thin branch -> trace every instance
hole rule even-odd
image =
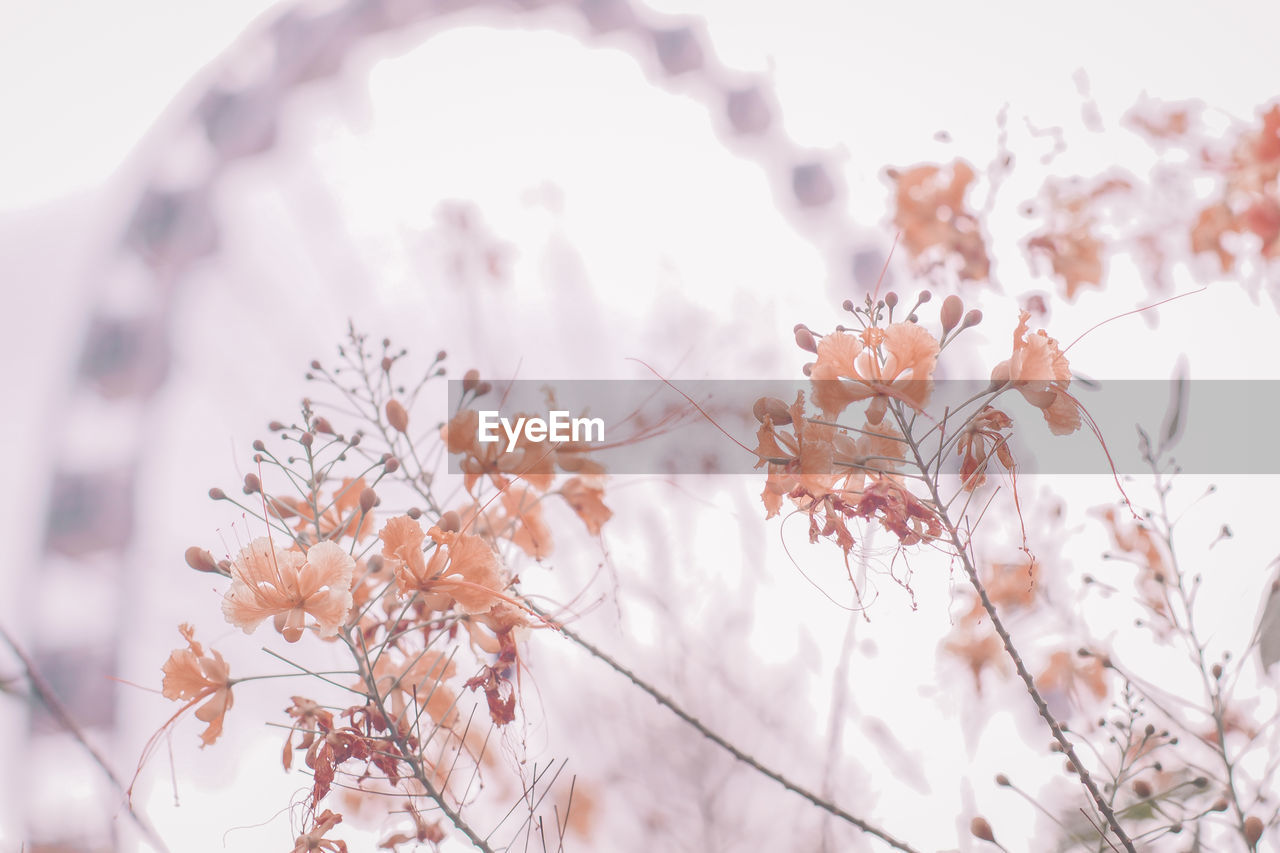
[[[128,814],[147,840],[158,850],[168,853],[168,848],[150,825],[132,806],[125,786],[115,774],[106,760],[89,741],[83,730],[60,701],[31,659],[7,630],[0,626],[0,635],[21,663],[33,691],[55,719],[83,748],[104,774],[121,797]]]
[[[632,671],[567,627],[556,625],[559,632],[594,657],[624,677],[695,730],[703,737],[730,754],[737,760],[803,798],[815,806],[859,829],[882,840],[892,848],[910,853],[918,853],[911,846],[866,821],[855,816],[831,802],[801,786],[778,772],[767,767],[723,738]],[[554,623],[550,616],[531,604],[524,602],[530,609],[549,622]]]

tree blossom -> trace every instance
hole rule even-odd
[[[351,586],[355,560],[335,542],[325,541],[313,545],[305,555],[295,549],[285,550],[278,548],[267,538],[258,538],[240,552],[231,565],[232,584],[223,601],[223,612],[227,621],[251,634],[267,617],[273,617],[276,628],[290,644],[301,639],[308,614],[315,620],[321,637],[333,637],[345,623],[353,602]]]
[[[1019,323],[1013,335],[1013,353],[1011,358],[1000,363],[992,370],[991,381],[998,386],[1006,384],[1018,391],[1032,405],[1042,410],[1052,432],[1058,436],[1075,432],[1081,425],[1079,405],[1066,390],[1071,380],[1070,366],[1058,343],[1042,329],[1028,335],[1029,312],[1021,311]]]
[[[207,655],[201,644],[194,640],[194,629],[190,624],[184,623],[178,628],[188,644],[188,649],[174,649],[162,667],[164,674],[162,685],[163,696],[171,700],[186,700],[189,706],[203,699],[207,700],[195,711],[196,718],[209,725],[201,735],[202,746],[213,744],[222,732],[224,716],[233,704],[229,668],[220,653],[212,650]]]

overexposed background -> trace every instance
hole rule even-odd
[[[249,443],[307,392],[300,376],[310,358],[330,355],[350,318],[376,338],[387,334],[425,356],[447,348],[455,368],[547,379],[638,377],[635,356],[678,378],[794,377],[805,358],[789,342],[793,323],[831,328],[850,286],[822,251],[823,226],[777,202],[774,179],[732,147],[697,85],[662,89],[649,62],[614,39],[584,40],[557,9],[536,15],[483,11],[362,44],[342,72],[284,100],[275,149],[235,165],[215,182],[220,250],[186,277],[171,322],[175,344],[171,377],[142,425],[119,413],[70,411],[66,400],[83,325],[100,287],[139,274],[117,258],[122,219],[158,162],[179,170],[194,98],[219,80],[259,79],[253,52],[275,4],[232,0],[218,4],[10,4],[0,9],[0,107],[7,130],[0,166],[0,263],[7,325],[0,346],[14,401],[0,426],[12,486],[0,495],[0,537],[11,546],[0,575],[9,590],[37,586],[48,477],[74,428],[76,448],[119,448],[147,435],[130,587],[110,604],[129,614],[121,677],[153,686],[182,619],[247,659],[256,645],[221,623],[214,586],[184,570],[180,554],[192,542],[213,547],[232,520],[202,497],[210,485],[234,486]],[[787,138],[840,164],[853,237],[883,251],[888,246],[886,166],[962,156],[981,167],[996,155],[997,115],[1007,107],[1012,147],[1032,159],[1050,147],[1028,128],[1061,125],[1075,136],[1053,172],[1091,174],[1118,161],[1140,171],[1150,152],[1117,118],[1142,96],[1199,100],[1246,121],[1276,92],[1264,73],[1280,12],[1240,1],[1205,10],[1185,4],[986,5],[980,13],[943,3],[834,5],[813,0],[786,5],[659,2],[650,10],[700,21],[726,67],[770,81]],[[617,636],[605,641],[751,742],[770,721],[762,694],[786,693],[776,717],[808,735],[758,746],[817,785],[835,682],[846,620],[791,567],[753,497],[760,484],[685,482],[667,488],[707,502],[695,521],[641,489],[618,492],[616,529],[607,536],[623,589]],[[834,774],[837,798],[873,804],[877,820],[925,849],[965,848],[969,812],[1002,805],[986,798],[991,775],[1027,758],[997,730],[952,712],[968,683],[934,656],[947,625],[951,578],[916,579],[920,611],[886,588],[848,683],[859,715],[841,750],[854,769]],[[184,805],[175,809],[164,755],[149,770],[141,803],[174,850],[284,849],[292,838],[280,808],[300,783],[275,771],[280,733],[252,729],[248,690],[228,719],[227,741],[200,754],[191,726],[177,730],[173,759]],[[1273,378],[1277,368],[1252,356],[1277,326],[1271,298],[1223,288],[1164,308],[1154,331],[1137,318],[1109,326],[1072,351],[1073,368],[1097,378],[1164,378],[1183,351],[1195,377]],[[988,313],[974,370],[1005,356],[1017,294],[1049,286],[1022,259],[1017,203],[1036,192],[1035,170],[1012,177],[989,224],[1001,293],[964,292]],[[1270,546],[1258,479],[1226,484],[1202,523],[1209,532],[1228,519],[1240,538],[1213,551],[1233,580],[1222,594],[1223,625],[1252,618]],[[699,619],[721,607],[720,589],[754,584],[755,618],[742,635],[764,672],[727,711],[706,686],[716,653],[700,648]],[[0,620],[26,638],[73,638],[87,609],[75,590],[0,598]],[[1052,333],[1062,341],[1143,299],[1136,274],[1117,264],[1106,289],[1054,308]],[[68,796],[94,797],[91,781],[26,806],[18,795],[30,755],[1,750],[0,847],[16,843],[20,814],[56,815]],[[111,750],[126,778],[141,744],[170,711],[159,697],[127,690]],[[982,699],[1032,741],[1042,738],[1016,690]],[[640,594],[667,558],[679,602],[656,616]],[[482,223],[483,234],[460,239],[440,218],[459,199]],[[1109,132],[1092,136],[1081,132],[1081,69]],[[785,804],[778,821],[819,821],[776,790],[759,787],[756,809]],[[1026,838],[1035,816],[1014,808],[1002,818],[1002,837]],[[825,547],[798,556],[813,576],[838,564]],[[1112,500],[1105,484],[1066,484],[1087,502]],[[505,275],[488,276],[483,251],[500,246]],[[579,658],[580,671],[546,678],[611,679]],[[883,793],[873,780],[890,771],[907,781]],[[2,722],[22,727],[22,710],[7,702]],[[262,706],[274,714],[279,698],[263,690]]]

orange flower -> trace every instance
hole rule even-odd
[[[450,454],[461,454],[460,467],[464,475],[464,486],[469,493],[482,477],[488,476],[497,488],[504,488],[507,483],[506,474],[518,477],[539,491],[546,491],[554,481],[556,456],[554,447],[548,444],[530,441],[522,431],[513,448],[508,451],[505,436],[500,442],[479,442],[479,413],[472,408],[460,412],[442,428],[442,436]]]
[[[1057,651],[1052,654],[1046,667],[1036,680],[1036,687],[1046,693],[1064,693],[1078,704],[1082,702],[1080,687],[1085,687],[1098,699],[1104,698],[1107,693],[1104,667],[1097,657],[1084,658],[1066,651]]]
[[[559,490],[561,495],[582,520],[591,534],[598,536],[604,523],[612,517],[613,513],[603,502],[603,489],[588,483],[583,477],[573,477],[564,483]]]
[[[939,350],[939,343],[927,330],[915,323],[899,322],[882,329],[869,327],[857,335],[839,332],[824,336],[817,346],[817,358],[810,375],[814,390],[813,399],[827,417],[838,417],[850,403],[875,397],[867,412],[868,423],[879,424],[885,414],[888,396],[903,400],[915,408],[923,406],[931,390],[931,380]]]
[[[249,634],[268,617],[274,617],[274,625],[289,643],[296,642],[302,637],[306,616],[314,617],[321,637],[333,637],[345,623],[353,602],[351,586],[355,563],[353,558],[335,542],[325,541],[312,546],[304,557],[299,551],[278,549],[266,538],[259,538],[243,549],[232,563],[231,574],[233,582],[223,601],[223,613],[227,620]]]
[[[492,541],[507,539],[533,558],[540,560],[550,555],[554,544],[550,528],[543,517],[541,498],[532,488],[519,484],[510,484],[502,491],[498,502],[488,501],[484,505],[475,500],[458,510],[462,529],[468,529]]]
[[[992,371],[991,380],[995,385],[1013,387],[1032,405],[1042,410],[1052,432],[1057,435],[1065,435],[1076,431],[1081,425],[1079,406],[1066,390],[1071,380],[1071,373],[1068,361],[1055,340],[1042,329],[1033,334],[1028,334],[1029,312],[1021,311],[1019,323],[1013,335],[1013,353],[1011,358],[998,364]]]
[[[220,653],[211,650],[207,656],[200,643],[194,640],[194,630],[191,625],[184,623],[178,628],[188,644],[188,649],[174,649],[162,667],[163,673],[162,692],[166,699],[187,701],[189,706],[207,699],[195,712],[196,718],[209,725],[201,735],[202,746],[213,744],[222,732],[225,713],[233,706],[229,668]]]
[[[1012,420],[1002,411],[986,405],[969,423],[962,432],[957,442],[957,453],[963,457],[960,471],[963,489],[974,491],[986,482],[985,472],[990,454],[994,451],[998,459],[1007,470],[1012,471],[1015,464],[1003,431],[1012,428]]]
[[[867,519],[878,518],[882,526],[897,536],[903,545],[911,545],[939,538],[943,533],[941,523],[933,509],[888,476],[876,478],[874,482],[863,491],[853,510],[854,515]]]
[[[1002,642],[992,628],[971,624],[962,631],[958,628],[955,636],[945,642],[944,648],[946,652],[959,658],[966,663],[972,674],[976,691],[982,693],[982,672],[990,667],[1000,673],[1006,670],[1006,664]]]
[[[345,841],[324,838],[329,831],[342,821],[342,815],[334,813],[330,810],[326,810],[315,818],[315,822],[311,831],[297,837],[292,853],[313,853],[313,851],[329,851],[329,853],[347,853],[348,849]]]
[[[495,551],[482,537],[471,534],[443,531],[433,526],[426,535],[417,521],[403,516],[389,520],[380,535],[384,542],[383,557],[394,569],[401,594],[419,592],[432,610],[443,610],[455,605],[462,613],[477,615],[486,614],[496,605],[507,603],[503,593],[508,583]],[[420,546],[428,533],[437,545],[429,560],[425,560]]]

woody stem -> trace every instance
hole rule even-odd
[[[914,848],[885,831],[846,811],[834,803],[810,791],[778,772],[764,765],[728,741],[631,670],[570,629],[553,621],[551,616],[527,601],[526,605],[560,633],[595,658],[628,680],[709,741],[749,767],[835,817],[881,840],[891,848],[909,853],[917,853]]]
[[[963,567],[1007,653],[1041,716],[1049,727],[1053,736],[1068,758],[1069,762],[1113,833],[1128,853],[1136,853],[1136,848],[1121,826],[1111,806],[1077,755],[1061,724],[1052,713],[1045,702],[982,582],[967,549],[962,542],[957,526],[953,523],[942,500],[936,480],[925,479],[935,506],[938,519],[946,531],[953,550]],[[891,406],[920,470],[927,471],[918,444],[913,438],[900,406]]]
[[[410,749],[405,735],[400,732],[395,716],[386,711],[383,695],[379,692],[367,651],[362,641],[358,649],[348,632],[340,634],[351,651],[356,661],[369,698],[383,718],[388,721],[391,739],[403,760],[412,768],[415,779],[422,785],[428,796],[439,807],[446,818],[456,828],[482,853],[494,853],[493,848],[466,821],[457,810],[449,805],[443,791],[437,789],[423,769],[421,756]]]

